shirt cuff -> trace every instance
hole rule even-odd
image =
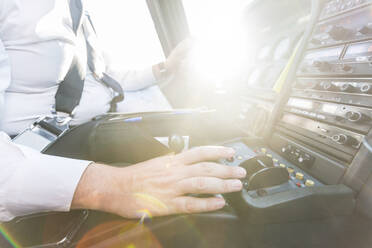
[[[149,67],[144,69],[143,72],[143,80],[144,82],[148,82],[147,88],[148,87],[157,83],[157,79],[155,77],[155,75],[154,75],[152,66]]]
[[[27,215],[35,213],[53,211],[69,211],[70,209],[74,194],[81,177],[88,165],[92,162],[45,155],[24,146],[16,145],[21,149],[25,156],[23,160],[18,162],[18,169],[9,180],[6,191],[8,195],[5,206],[9,213],[10,217]]]

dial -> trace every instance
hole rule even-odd
[[[288,37],[280,41],[275,50],[274,55],[274,60],[277,60],[285,58],[289,53],[290,51],[291,40],[290,37]]]

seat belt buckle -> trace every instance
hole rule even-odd
[[[49,145],[55,141],[67,131],[70,127],[69,123],[71,122],[72,118],[70,115],[63,113],[54,113],[51,115],[42,117],[37,120],[28,128],[22,132],[17,136],[13,140],[14,143],[30,147],[41,152],[46,149]]]

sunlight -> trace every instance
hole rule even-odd
[[[90,0],[86,2],[88,10],[92,18],[96,28],[98,36],[111,62],[124,68],[130,69],[135,68],[141,69],[160,62],[164,60],[163,52],[149,11],[145,0],[136,1],[130,0]]]
[[[196,73],[206,79],[215,80],[222,80],[234,75],[240,70],[248,56],[249,52],[249,43],[246,30],[247,28],[242,22],[242,15],[247,5],[251,1],[243,0],[235,0],[231,1],[213,0],[200,1],[192,0],[183,0],[184,5],[192,35],[195,39],[195,46],[193,52],[190,57],[190,62]],[[205,13],[206,8],[209,10],[207,16]]]

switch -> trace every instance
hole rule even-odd
[[[273,161],[273,162],[278,163],[279,161],[279,160],[274,158]]]
[[[303,180],[304,179],[304,175],[302,173],[298,172],[296,174],[296,178],[299,180]]]
[[[282,168],[286,168],[286,165],[281,163],[279,166]]]
[[[266,154],[267,157],[272,158],[273,157],[272,154]]]
[[[309,187],[313,187],[315,185],[314,181],[310,180],[306,180],[305,183],[305,185]]]

